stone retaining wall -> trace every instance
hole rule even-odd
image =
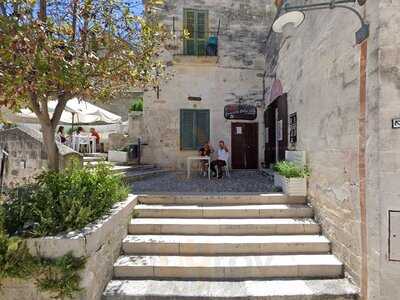
[[[83,256],[88,258],[85,269],[81,272],[82,280],[82,292],[72,300],[100,300],[103,291],[106,285],[111,278],[113,273],[113,264],[120,254],[122,241],[127,234],[128,224],[132,214],[134,207],[137,203],[137,196],[130,195],[128,199],[115,205],[110,214],[103,219],[86,227],[82,231],[70,233],[54,237],[48,237],[28,240],[28,246],[32,254],[48,258],[54,258],[62,256],[72,251],[73,255],[78,257]],[[0,299],[15,300],[48,300],[52,299],[50,294],[39,292],[32,280],[7,279],[2,282],[1,295]]]

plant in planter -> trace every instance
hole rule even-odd
[[[286,161],[282,161],[277,163],[274,167],[275,174],[274,175],[274,182],[275,186],[282,188],[284,193],[293,196],[307,196],[307,178],[310,174],[309,168],[305,167],[301,167],[292,162]]]
[[[100,164],[94,168],[83,168],[75,164],[59,173],[55,171],[46,171],[37,177],[36,182],[20,186],[7,192],[6,197],[0,200],[0,293],[3,280],[9,278],[33,279],[35,283],[40,290],[52,293],[56,299],[74,298],[81,289],[81,272],[85,267],[87,257],[74,257],[72,253],[53,258],[33,256],[27,246],[27,241],[32,238],[56,236],[60,234],[82,229],[89,224],[106,216],[115,204],[127,198],[128,190],[120,176],[114,175],[110,167],[104,164]]]
[[[137,99],[133,101],[129,110],[131,112],[143,112],[143,98],[137,98]]]

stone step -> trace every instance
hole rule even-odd
[[[142,204],[135,207],[138,217],[147,218],[300,218],[313,217],[313,210],[310,206],[304,205],[270,204],[272,205],[237,205],[233,206],[191,205],[154,205]]]
[[[306,204],[306,197],[290,196],[281,193],[275,194],[222,194],[218,193],[213,195],[184,195],[180,194],[162,195],[145,195],[140,197],[139,201],[143,204],[179,205],[239,205],[262,204]]]
[[[155,167],[152,168],[140,170],[134,170],[126,172],[123,172],[123,174],[127,183],[131,183],[146,179],[147,178],[158,176],[167,172],[169,170],[165,170]]]
[[[200,236],[194,235],[190,236],[186,235],[128,235],[123,242],[123,250],[125,254],[133,255],[137,255],[141,254],[146,255],[152,254],[165,255],[224,255],[271,254],[287,254],[292,253],[303,254],[320,253],[330,253],[330,243],[328,239],[323,236],[315,235],[294,235],[272,236]]]
[[[220,279],[268,278],[318,278],[322,279],[331,278],[338,278],[343,276],[343,264],[334,256],[329,254],[327,255],[283,255],[261,256],[124,256],[120,257],[114,265],[114,275],[116,279],[127,278],[177,278]]]
[[[352,300],[356,299],[358,293],[358,289],[346,279],[331,279],[327,280],[266,280],[244,281],[192,281],[188,280],[184,281],[174,280],[113,280],[107,286],[103,295],[103,300],[234,300],[345,300]]]
[[[84,156],[83,159],[84,163],[95,163],[102,162],[106,161],[106,157],[98,156]]]
[[[163,218],[135,218],[131,220],[128,228],[129,234],[189,234],[200,235],[204,234],[215,235],[279,235],[302,234],[320,234],[320,226],[312,219],[253,219],[185,219]]]

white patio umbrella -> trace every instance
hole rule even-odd
[[[121,117],[86,101],[74,98],[68,101],[60,120],[60,123],[66,124],[70,124],[75,125],[80,124],[84,125],[85,124],[89,125],[94,124],[117,124],[121,122]],[[22,109],[20,113],[17,113],[14,117],[10,118],[15,122],[34,123],[38,123],[36,115],[29,109]],[[48,104],[48,108],[50,115],[53,113],[57,105],[57,101],[50,101]]]

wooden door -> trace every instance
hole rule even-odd
[[[265,165],[269,167],[274,164],[278,161],[285,159],[285,152],[288,147],[288,115],[287,96],[288,95],[284,94],[271,103],[267,108],[264,114],[265,128]]]
[[[232,169],[258,169],[258,123],[232,123]]]
[[[276,157],[276,149],[275,145],[276,141],[276,126],[275,111],[276,105],[270,105],[266,110],[264,114],[265,128],[265,164],[268,168],[270,165],[275,163]]]

